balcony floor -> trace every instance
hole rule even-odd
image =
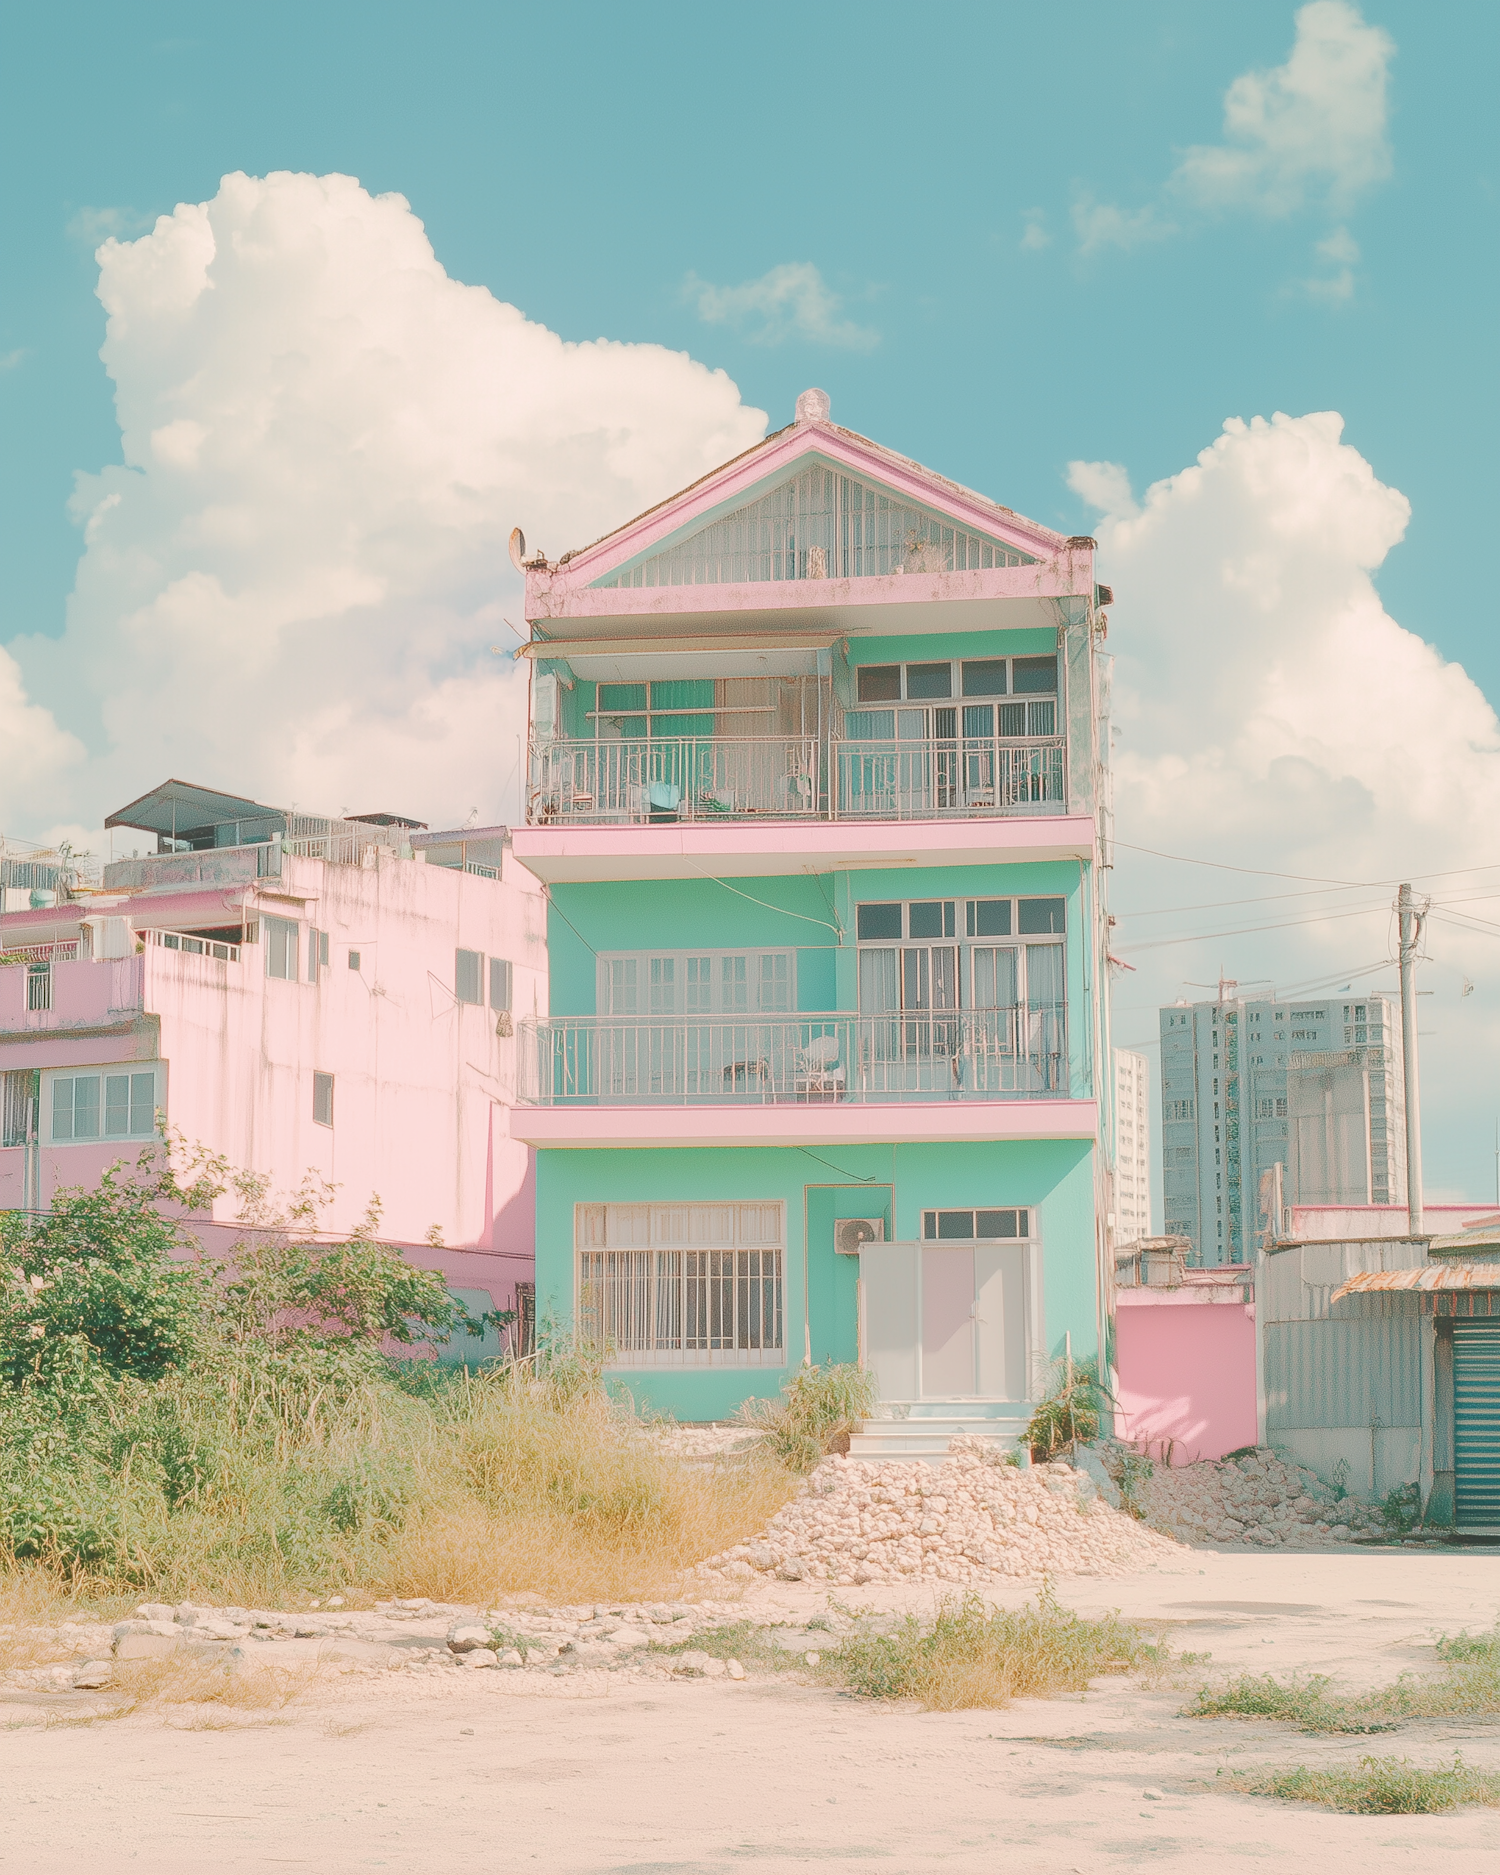
[[[768,1147],[921,1142],[977,1143],[1012,1140],[1096,1139],[1098,1128],[1097,1102],[1054,1097],[1025,1098],[1009,1097],[989,1101],[980,1099],[764,1104],[720,1103],[714,1106],[612,1105],[515,1107],[509,1114],[511,1136],[536,1147],[590,1149]]]
[[[538,878],[548,883],[701,877],[705,869],[719,877],[775,876],[814,867],[823,872],[909,864],[992,864],[1073,859],[1092,863],[1096,857],[1096,826],[1091,815],[1028,816],[895,822],[773,820],[516,828],[512,835],[514,855]]]

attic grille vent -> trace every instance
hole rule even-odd
[[[596,583],[603,588],[645,587],[880,576],[899,570],[960,571],[1032,564],[1035,557],[984,535],[962,530],[875,487],[815,464],[753,502],[713,522],[666,549]]]

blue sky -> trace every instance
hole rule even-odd
[[[1352,298],[1330,303],[1298,290],[1332,221],[1316,206],[1280,217],[1198,214],[1180,237],[1080,256],[1068,216],[1082,195],[1135,208],[1158,200],[1179,150],[1219,139],[1224,89],[1242,70],[1279,65],[1291,44],[1291,7],[1259,0],[948,6],[927,25],[906,6],[761,5],[753,14],[694,6],[282,5],[250,9],[151,4],[9,9],[4,30],[5,263],[0,301],[0,534],[7,573],[0,599],[0,642],[20,630],[59,631],[79,541],[63,510],[73,471],[119,459],[90,253],[103,231],[138,232],[178,202],[206,199],[226,170],[345,170],[373,190],[405,193],[454,277],[484,284],[567,338],[653,339],[727,368],[747,399],[783,420],[805,381],[826,384],[837,416],[1054,525],[1086,527],[1091,519],[1062,479],[1071,457],[1125,462],[1139,487],[1187,462],[1228,415],[1338,408],[1354,444],[1415,506],[1411,530],[1380,576],[1389,608],[1500,696],[1500,651],[1469,563],[1493,511],[1499,158],[1491,131],[1500,8],[1381,0],[1366,15],[1393,36],[1392,174],[1341,217],[1361,251]],[[686,277],[736,285],[794,260],[815,263],[851,321],[880,335],[865,352],[791,336],[772,346],[703,321],[682,291]],[[1051,245],[1024,248],[1025,210],[1042,210]]]
[[[503,539],[514,520],[553,552],[580,543],[786,419],[810,383],[830,391],[835,418],[1064,531],[1095,532],[1118,591],[1120,1039],[1148,1045],[1158,1003],[1229,976],[1337,982],[1387,955],[1389,882],[1430,867],[1451,923],[1434,927],[1430,975],[1429,1186],[1483,1192],[1491,1176],[1491,1127],[1500,1108],[1500,646],[1486,555],[1495,507],[1497,198],[1493,79],[1500,66],[1500,9],[1446,2],[654,7],[147,5],[11,9],[0,26],[0,828],[31,838],[96,827],[162,770],[329,809],[390,789],[382,804],[427,816],[503,811],[515,782],[515,692],[486,658],[515,597]],[[156,294],[153,272],[212,220],[219,325],[188,329]],[[304,353],[335,384],[344,362],[332,329],[358,327],[365,359],[382,355],[333,413],[280,372]],[[370,313],[305,285],[302,240],[372,271]],[[276,405],[287,434],[315,441],[281,453],[214,455],[256,398]],[[357,177],[367,193],[222,194],[220,179],[278,171]],[[124,456],[108,373],[95,250],[106,235],[136,244],[115,252],[110,367],[137,428]],[[425,280],[441,344],[387,318],[389,266]],[[1310,18],[1354,61],[1293,98]],[[486,462],[484,526],[461,519],[451,484]],[[410,462],[390,440],[431,412],[432,459]],[[644,466],[605,462],[618,435],[666,440]],[[368,198],[397,191],[429,239],[429,267],[406,215]],[[233,242],[269,243],[266,266],[229,265]],[[1290,413],[1292,424],[1219,434],[1225,421]],[[727,373],[730,384],[652,352],[661,346]],[[1376,881],[1312,900],[1307,881]],[[1343,443],[1307,413],[1337,411]]]

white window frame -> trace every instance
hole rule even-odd
[[[335,1076],[330,1072],[314,1071],[313,1080],[313,1123],[331,1130],[334,1125]],[[323,1118],[320,1112],[320,1094],[326,1090],[327,1119]]]
[[[719,1202],[581,1203],[575,1205],[575,1319],[583,1332],[607,1344],[609,1367],[616,1370],[675,1368],[784,1368],[787,1364],[786,1205],[780,1200],[728,1200]]]
[[[261,920],[265,950],[267,977],[292,982],[298,981],[300,976],[301,942],[301,929],[299,921],[263,913]]]
[[[704,947],[681,950],[648,949],[598,953],[595,1005],[600,1015],[635,1020],[683,1020],[697,1017],[727,1019],[778,1016],[794,1017],[797,1012],[796,953],[793,947],[727,948]],[[616,1008],[617,965],[635,964],[635,1009]],[[724,970],[725,961],[744,962],[745,1003],[725,999],[734,976]],[[765,1001],[763,991],[769,981],[779,990],[773,1001]],[[706,960],[708,967],[706,982],[701,971]],[[667,975],[671,971],[669,998]]]
[[[164,1062],[129,1061],[43,1069],[41,1077],[39,1122],[44,1145],[51,1146],[131,1144],[155,1139],[157,1115],[165,1106],[166,1067]],[[75,1082],[91,1079],[96,1085],[95,1132],[79,1135],[74,1129],[79,1115],[75,1088],[70,1098],[70,1132],[59,1136],[55,1124],[57,1113],[55,1086],[60,1082]],[[152,1078],[149,1119],[139,1092],[132,1086],[126,1100],[127,1130],[108,1130],[111,1105],[108,1082],[148,1076]]]

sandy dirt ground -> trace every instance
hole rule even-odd
[[[886,1708],[783,1678],[645,1683],[598,1671],[572,1675],[330,1676],[274,1719],[194,1708],[79,1726],[87,1695],[0,1699],[0,1866],[19,1875],[197,1875],[267,1870],[556,1871],[558,1875],[789,1875],[809,1869],[1062,1875],[1145,1869],[1347,1872],[1494,1866],[1500,1811],[1429,1817],[1353,1817],[1214,1791],[1216,1769],[1354,1760],[1372,1751],[1500,1771],[1500,1724],[1470,1721],[1419,1724],[1379,1738],[1310,1738],[1278,1725],[1181,1718],[1185,1698],[1205,1676],[1241,1669],[1332,1672],[1350,1690],[1434,1667],[1433,1633],[1491,1626],[1500,1607],[1500,1552],[1371,1550],[1271,1555],[1184,1550],[1182,1566],[1111,1580],[1063,1580],[1059,1598],[1085,1612],[1112,1608],[1164,1626],[1174,1648],[1212,1656],[1155,1687],[1105,1680],[1085,1696],[954,1715]],[[803,1584],[755,1589],[755,1602],[807,1618],[825,1602]],[[899,1592],[844,1592],[849,1606],[902,1606]],[[991,1597],[1015,1605],[1035,1589],[1021,1583]]]

